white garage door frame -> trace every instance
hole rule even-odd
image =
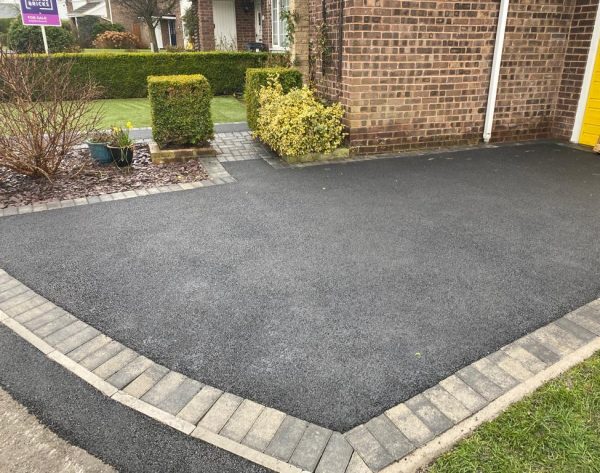
[[[600,39],[600,6],[599,6],[596,14],[596,18],[585,70],[582,87],[579,100],[573,129],[571,137],[571,142],[575,143],[579,143],[583,122],[588,100],[594,69],[596,56],[598,51]]]

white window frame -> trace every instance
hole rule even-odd
[[[289,8],[289,0],[271,0],[271,38],[272,44],[271,49],[274,51],[284,51],[288,50],[289,46],[286,42],[285,35],[285,22],[281,18],[281,11]]]

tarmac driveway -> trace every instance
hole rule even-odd
[[[278,170],[259,160],[225,165],[238,182],[227,185],[0,219],[0,266],[35,290],[103,332],[156,361],[199,380],[326,427],[344,431],[427,388],[466,365],[600,295],[600,159],[593,154],[554,144],[533,144],[426,156]]]

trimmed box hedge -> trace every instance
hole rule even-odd
[[[278,75],[284,92],[285,94],[294,88],[301,88],[303,83],[301,72],[295,69],[280,67],[270,67],[268,68],[250,68],[246,70],[245,94],[245,98],[247,110],[247,120],[250,130],[256,130],[259,111],[259,95],[261,87],[266,86],[270,76]]]
[[[148,93],[151,107],[152,127],[153,137],[160,147],[174,146],[178,147],[195,146],[204,144],[214,136],[214,128],[210,110],[212,95],[211,87],[208,81],[202,74],[192,75],[148,76]]]
[[[245,73],[248,68],[260,68],[267,65],[283,63],[289,59],[286,55],[280,54],[241,52],[183,52],[173,53],[165,52],[157,53],[142,52],[138,53],[53,54],[50,60],[57,61],[73,60],[72,74],[83,79],[91,78],[103,88],[103,98],[143,98],[147,96],[147,76],[182,74],[201,74],[208,79],[214,95],[225,95],[242,92],[244,88]]]

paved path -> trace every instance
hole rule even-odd
[[[21,405],[9,396],[4,390],[0,388],[0,471],[15,473],[112,473],[116,471],[81,449],[71,445],[44,426]]]
[[[219,134],[220,133],[245,132],[249,131],[248,127],[247,122],[235,122],[233,123],[218,123],[214,125],[215,129],[215,133]],[[144,128],[135,128],[131,130],[130,135],[132,139],[137,140],[148,140],[152,139],[152,127],[146,127]]]

